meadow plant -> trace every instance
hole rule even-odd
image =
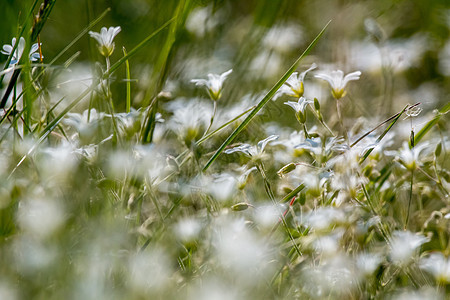
[[[450,179],[448,123],[448,79],[448,35],[444,15],[434,21],[436,10],[428,13],[435,32],[426,52],[417,50],[405,72],[393,69],[389,48],[404,33],[426,29],[399,25],[390,9],[380,8],[379,20],[359,17],[389,1],[337,6],[325,1],[301,5],[287,0],[277,8],[273,1],[261,1],[257,9],[247,2],[203,4],[192,1],[109,1],[114,8],[109,20],[122,26],[100,27],[109,9],[91,21],[59,51],[60,29],[49,21],[72,4],[62,2],[52,10],[56,0],[43,0],[35,17],[38,0],[20,17],[19,28],[5,27],[9,34],[18,36],[0,52],[8,57],[1,72],[0,181],[0,299],[446,299],[450,293]],[[345,48],[366,49],[376,46],[383,62],[363,65],[346,58]],[[413,103],[414,86],[427,84],[439,98]],[[329,24],[316,9],[317,4],[337,17]],[[144,24],[132,29],[136,12],[149,15]],[[96,6],[89,0],[85,4],[91,18]],[[89,52],[88,42],[96,42],[97,50]],[[321,86],[322,81],[327,81],[332,91]],[[362,70],[346,74],[339,69]],[[320,22],[323,29],[312,37]],[[419,37],[407,36],[405,43]],[[391,31],[379,24],[391,24]],[[99,64],[97,49],[104,61]]]

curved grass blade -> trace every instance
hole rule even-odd
[[[306,56],[321,37],[324,33],[331,21],[331,19],[323,28],[302,54],[298,58],[281,78],[271,89],[258,104],[255,108],[239,126],[235,130],[225,141],[217,150],[204,167],[202,171],[206,171],[209,167],[218,157],[223,151],[236,137],[250,122],[255,116],[264,106],[275,94],[278,90],[285,82],[291,75],[295,70],[302,59]]]

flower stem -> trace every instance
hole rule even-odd
[[[211,116],[210,122],[208,127],[204,133],[202,137],[202,138],[206,136],[211,128],[214,121],[217,110],[217,101],[213,101],[214,105],[213,103],[213,112]]]
[[[347,132],[344,126],[343,121],[341,114],[340,108],[340,104],[339,100],[336,100],[336,105],[338,118],[342,131],[344,137],[348,144],[350,145]]]
[[[409,220],[410,214],[410,210],[413,194],[413,186],[414,172],[414,168],[412,168],[411,171],[410,189],[409,194],[409,198],[407,212],[404,228],[406,230]],[[415,142],[414,139],[414,131],[415,130],[411,129],[411,135],[410,140],[412,149],[410,150],[413,151],[414,151]],[[412,117],[411,119],[411,125],[412,123]]]

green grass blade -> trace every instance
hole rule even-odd
[[[295,196],[301,191],[305,188],[305,186],[304,184],[300,184],[298,187],[293,190],[281,200],[281,203],[284,203],[288,201]]]
[[[125,61],[126,71],[126,113],[130,113],[131,105],[131,84],[130,80],[131,80],[130,70],[129,61],[127,60]],[[127,54],[125,47],[123,47],[123,52],[125,57]]]
[[[302,59],[306,56],[321,37],[324,33],[331,21],[329,21],[323,28],[302,54],[298,58],[281,78],[264,97],[258,104],[256,107],[229,137],[225,141],[218,149],[206,164],[203,169],[205,172],[209,167],[218,157],[223,151],[236,137],[250,122],[255,116],[275,94],[278,90],[285,82],[291,75],[295,70]]]
[[[420,140],[424,137],[426,133],[431,130],[432,127],[437,124],[443,115],[447,114],[450,110],[450,102],[449,102],[440,110],[439,111],[436,116],[425,125],[415,136],[415,142],[416,144],[420,142]]]
[[[180,31],[184,26],[185,22],[190,11],[191,1],[187,0],[188,1],[180,1],[174,14],[174,21],[170,26],[167,38],[156,63],[152,77],[155,78],[159,73],[159,77],[157,81],[156,87],[150,86],[147,91],[143,102],[145,107],[152,99],[150,107],[147,113],[141,135],[141,139],[143,143],[151,143],[153,139],[153,134],[155,127],[155,120],[158,107],[158,98],[156,96],[161,90],[166,80],[171,63],[177,47],[175,45],[177,39]]]

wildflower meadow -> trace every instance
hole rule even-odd
[[[296,1],[292,0],[128,0],[2,0],[0,17],[0,299],[214,299],[449,299],[450,293],[450,2],[443,0]]]

